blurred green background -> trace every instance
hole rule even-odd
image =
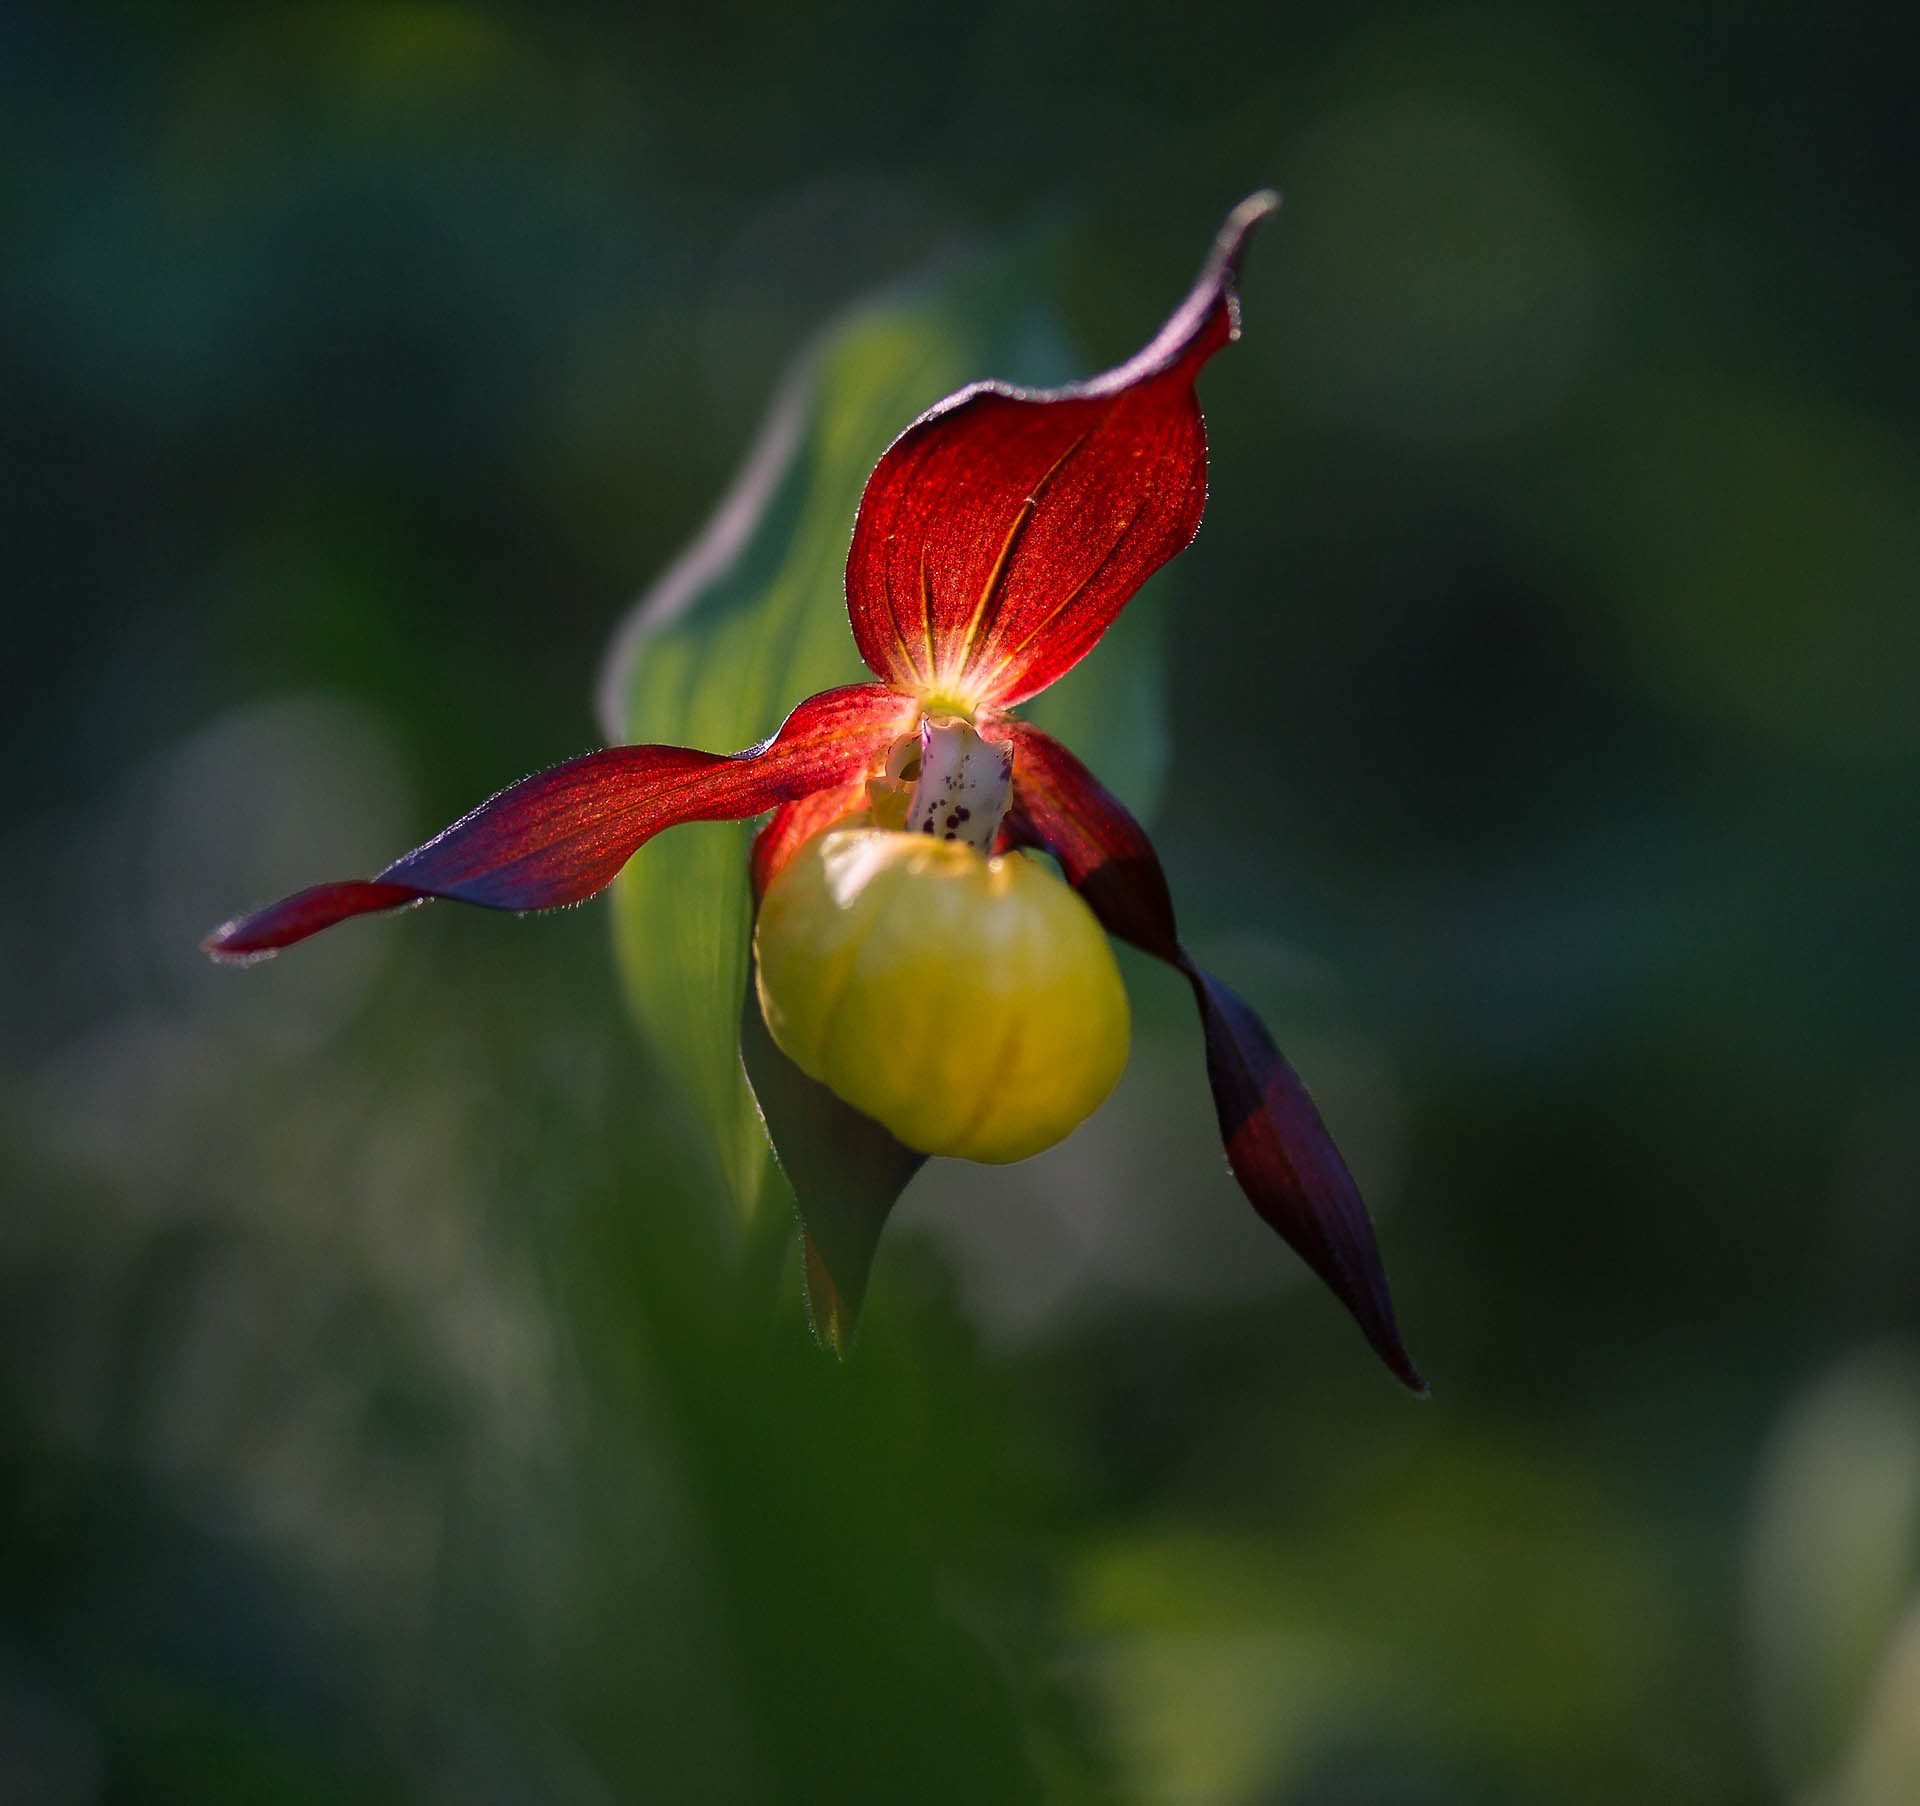
[[[1178,7],[1029,0],[943,14],[878,6],[114,5],[0,6],[0,395],[9,775],[0,877],[0,1797],[9,1802],[1137,1801],[1250,1803],[1920,1800],[1920,383],[1911,68],[1865,7]],[[1130,353],[1184,290],[1224,209],[1268,181],[1288,199],[1247,260],[1245,337],[1202,380],[1214,455],[1209,521],[1160,601],[1169,755],[1155,826],[1191,939],[1289,1047],[1367,1186],[1430,1405],[1410,1402],[1239,1199],[1216,1152],[1191,1011],[1175,978],[1132,963],[1137,1048],[1119,1096],[1061,1150],[1008,1172],[934,1164],[884,1242],[859,1347],[841,1369],[808,1342],[791,1263],[774,1316],[740,1284],[732,1207],[686,1101],[623,1012],[605,903],[531,923],[447,908],[350,928],[250,974],[211,970],[194,943],[219,918],[308,881],[373,869],[504,782],[596,743],[590,687],[613,625],[721,495],[787,362],[827,319],[879,284],[1011,258],[1082,373]],[[1154,719],[1116,689],[1113,718],[1145,743]]]

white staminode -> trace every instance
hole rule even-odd
[[[924,718],[920,727],[920,766],[908,807],[906,825],[908,831],[968,844],[984,854],[990,854],[1010,801],[1012,760],[1010,745],[985,741],[970,724],[954,718]]]

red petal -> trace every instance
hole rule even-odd
[[[1008,718],[982,726],[986,738],[1010,738],[1014,749],[1013,802],[1008,824],[1014,844],[1034,844],[1050,852],[1109,932],[1178,967],[1183,961],[1169,889],[1154,847],[1141,825],[1066,747],[1027,721]]]
[[[348,917],[441,897],[517,912],[578,902],[605,887],[644,841],[663,829],[688,821],[744,818],[846,780],[873,767],[912,714],[912,704],[881,685],[857,685],[820,693],[797,707],[774,736],[759,746],[730,756],[664,746],[614,747],[557,766],[508,788],[370,880],[318,886],[217,930],[205,944],[215,958],[245,960],[273,952]]]
[[[1151,843],[1137,821],[1066,748],[1026,722],[1008,721],[998,728],[1015,746],[1013,808],[1008,819],[1012,839],[1048,850],[1109,931],[1173,965],[1188,978],[1203,1019],[1209,1080],[1229,1165],[1250,1203],[1350,1309],[1374,1350],[1402,1382],[1423,1396],[1427,1389],[1401,1343],[1375,1234],[1357,1187],[1305,1088],[1252,1010],[1226,987],[1196,966],[1179,942],[1167,882]]]
[[[867,806],[864,774],[844,783],[782,805],[756,835],[750,855],[753,894],[757,900],[794,852],[809,839],[838,820]]]
[[[1254,1012],[1220,982],[1183,959],[1204,1023],[1208,1074],[1228,1163],[1252,1204],[1349,1308],[1376,1352],[1403,1383],[1423,1397],[1429,1391],[1401,1342],[1375,1233],[1359,1191],[1307,1091]]]
[[[1207,487],[1204,429],[1193,386],[1199,367],[1239,332],[1234,282],[1239,258],[1252,228],[1278,205],[1277,196],[1263,192],[1242,203],[1227,219],[1195,287],[1156,337],[1129,362],[1084,384],[1053,391],[1020,391],[998,383],[979,383],[943,401],[910,426],[883,456],[867,485],[855,526],[847,576],[849,612],[859,650],[873,672],[907,689],[943,692],[971,703],[1013,704],[1052,683],[1088,652],[1146,577],[1190,542],[1200,522]]]

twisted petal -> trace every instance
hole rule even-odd
[[[1423,1396],[1427,1389],[1400,1341],[1377,1239],[1358,1189],[1303,1084],[1251,1009],[1223,984],[1197,967],[1180,944],[1165,876],[1150,841],[1137,821],[1064,746],[1025,722],[1009,721],[1001,727],[1014,744],[1014,798],[1009,837],[1048,850],[1109,931],[1181,970],[1193,989],[1204,1027],[1208,1075],[1230,1168],[1252,1205],[1348,1307],[1375,1351],[1402,1382]]]
[[[1156,337],[1129,362],[1084,384],[1052,391],[1020,391],[998,383],[973,384],[922,415],[890,447],[869,479],[857,518],[847,569],[848,607],[858,648],[873,672],[905,688],[943,693],[973,704],[1013,704],[1054,682],[1085,654],[1147,577],[1194,538],[1205,502],[1207,450],[1193,382],[1204,361],[1239,334],[1236,267],[1251,230],[1279,204],[1263,192],[1242,203],[1226,221],[1195,287]]]
[[[798,706],[774,736],[759,746],[729,756],[667,746],[614,747],[579,758],[516,783],[371,879],[322,884],[219,928],[204,945],[216,959],[247,960],[271,953],[346,918],[442,897],[513,912],[577,903],[605,887],[643,842],[663,829],[689,821],[739,819],[846,782],[874,764],[911,715],[911,704],[882,685],[857,685],[820,693]]]

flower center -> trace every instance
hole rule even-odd
[[[889,751],[883,775],[867,782],[875,826],[930,836],[937,840],[962,843],[990,856],[1011,800],[1011,747],[983,739],[969,722],[954,717],[923,716],[915,732],[897,740]]]
[[[983,854],[991,854],[1003,818],[1010,804],[1012,759],[1010,745],[986,742],[970,724],[957,719],[926,717],[920,724],[921,760],[906,814],[906,830],[970,845]]]

